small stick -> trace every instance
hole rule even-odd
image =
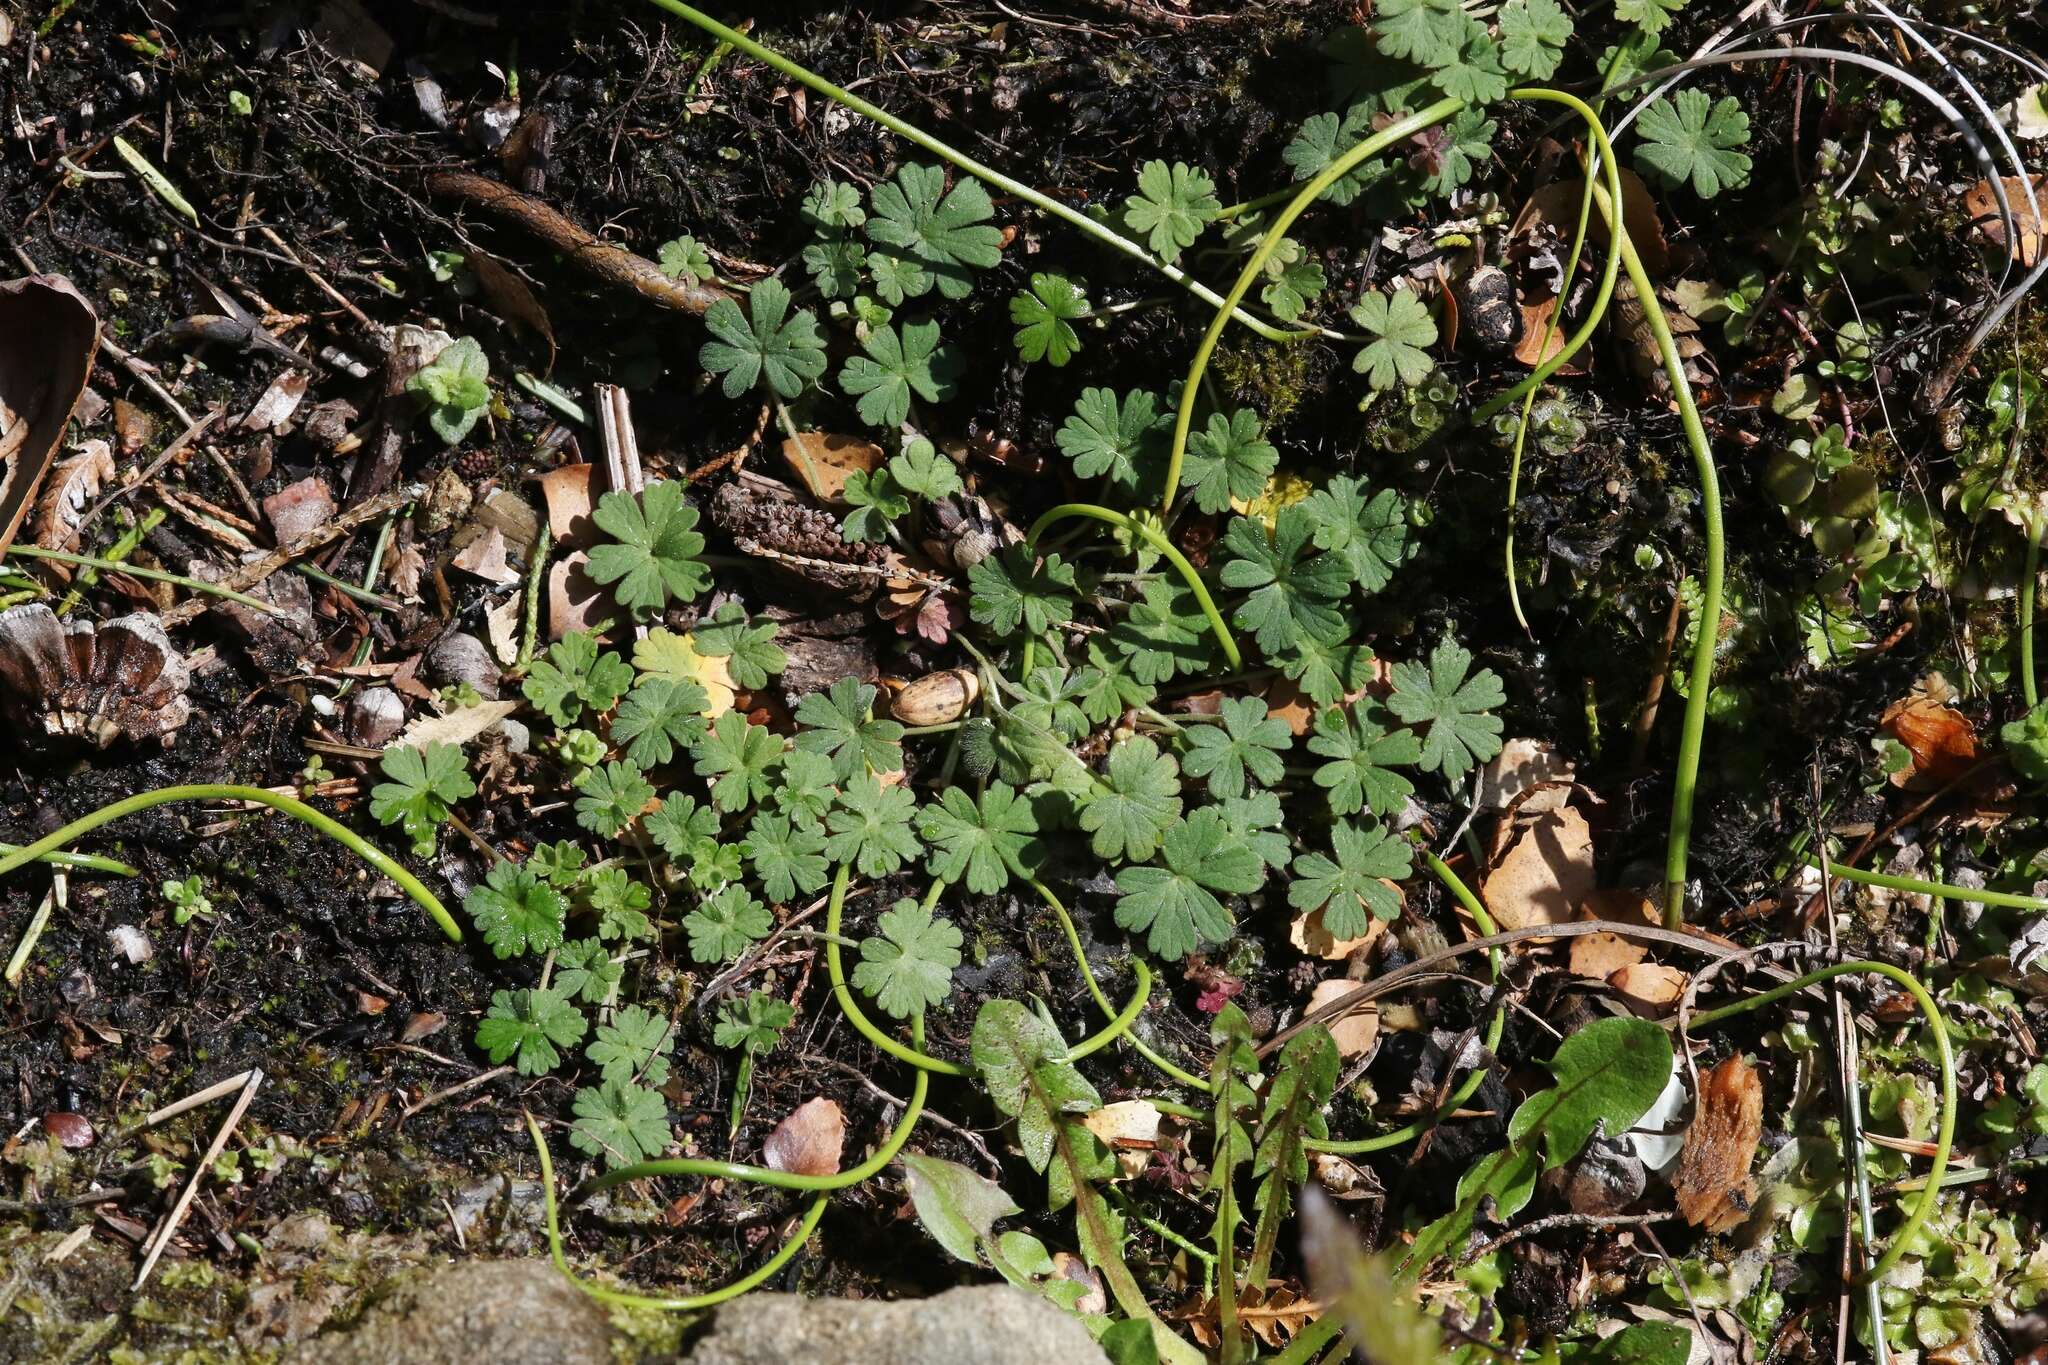
[[[465,201],[540,238],[587,271],[664,306],[701,316],[716,302],[730,297],[724,290],[667,276],[658,265],[612,242],[602,240],[549,205],[476,173],[452,171],[428,175],[425,186],[432,195]]]
[[[402,1111],[400,1118],[401,1122],[434,1105],[513,1071],[514,1067],[510,1065],[503,1065],[482,1073],[467,1080],[428,1095],[418,1102]]]
[[[197,1165],[170,1214],[155,1237],[131,1291],[140,1291],[150,1276],[156,1263],[183,1221],[205,1172],[220,1155],[235,1128],[249,1107],[263,1078],[261,1068],[251,1068],[239,1096],[206,1152]]]
[[[226,1095],[248,1084],[253,1071],[244,1071],[209,1086],[202,1090],[148,1114],[143,1121],[143,1128],[152,1127],[162,1122]]]
[[[1645,1227],[1651,1224],[1672,1219],[1677,1215],[1672,1210],[1640,1214],[1598,1215],[1563,1213],[1540,1218],[1514,1228],[1470,1251],[1459,1259],[1459,1265],[1469,1265],[1513,1242],[1540,1232],[1562,1227]]]
[[[293,544],[276,550],[229,573],[219,586],[237,592],[256,586],[295,559],[423,495],[424,486],[406,485],[380,494],[338,514],[335,518]],[[190,621],[207,609],[204,600],[195,598],[174,606],[162,614],[163,624],[167,627]]]
[[[134,482],[109,492],[92,504],[80,518],[77,529],[82,541],[84,532],[107,506],[147,485],[164,466],[176,458],[221,415],[221,409],[209,409],[193,421],[151,461]]]
[[[1631,769],[1639,771],[1644,767],[1678,633],[1683,604],[1680,595],[1674,592],[1659,655],[1634,725]]]

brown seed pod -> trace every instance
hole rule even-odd
[[[912,727],[941,724],[960,719],[980,696],[979,679],[972,670],[962,668],[937,672],[911,682],[895,695],[891,702],[891,714],[899,721]]]

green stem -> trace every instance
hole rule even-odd
[[[1114,1021],[1121,1016],[1101,987],[1086,957],[1076,926],[1064,905],[1038,878],[1032,878],[1029,884],[1055,913],[1088,989],[1102,1013]],[[1163,1073],[1182,1084],[1203,1092],[1211,1088],[1204,1079],[1176,1065],[1159,1054],[1135,1034],[1126,1031],[1123,1035],[1136,1052]],[[1145,972],[1145,964],[1134,958],[1134,968]],[[1135,1012],[1127,1006],[1125,1012],[1135,1018]]]
[[[2026,705],[2031,710],[2039,704],[2034,656],[2034,611],[2044,517],[2039,509],[2029,512],[2027,520],[2027,543],[2019,605],[2019,641],[2021,684]]]
[[[127,877],[140,875],[138,869],[117,860],[96,855],[53,850],[36,856],[37,860],[56,866],[101,871]],[[21,846],[0,841],[0,855],[13,854],[21,851]]]
[[[1177,267],[1162,261],[1136,242],[1030,186],[984,164],[883,109],[860,98],[680,0],[650,0],[654,4],[820,94],[852,110],[975,177],[1063,221],[1114,250],[1152,268],[1211,305],[1223,305],[1224,299]],[[1227,314],[1267,340],[1281,341],[1317,334],[1279,329],[1236,307],[1241,293],[1229,301]]]
[[[1505,540],[1505,563],[1510,602],[1517,621],[1526,632],[1530,628],[1520,602],[1514,555],[1514,514],[1529,423],[1541,380],[1562,366],[1589,337],[1609,306],[1619,270],[1620,254],[1610,246],[1594,307],[1571,342],[1546,368],[1541,362],[1563,317],[1564,307],[1588,235],[1593,199],[1592,166],[1584,165],[1585,181],[1574,238],[1556,307],[1547,320],[1538,349],[1539,364],[1526,385],[1514,439],[1507,494],[1508,523]],[[1618,167],[1605,128],[1589,105],[1566,93],[1539,89],[1518,89],[1512,93],[1515,98],[1567,104],[1582,116],[1595,143],[1611,201],[1622,202]]]
[[[579,1200],[628,1181],[654,1176],[695,1176],[760,1184],[788,1190],[827,1192],[856,1185],[881,1172],[904,1146],[923,1111],[930,1082],[929,1071],[917,1069],[912,1092],[898,1125],[875,1153],[859,1165],[830,1175],[807,1175],[740,1163],[701,1158],[672,1158],[651,1160],[618,1167],[585,1182],[575,1193]],[[924,1041],[921,1015],[913,1019],[913,1037],[918,1043]]]
[[[1823,854],[1819,857],[1808,856],[1808,864],[1822,870],[1823,874],[1852,882],[1943,899],[1977,903],[1988,906],[2023,909],[2039,912],[2048,910],[2048,899],[2021,894],[1969,888],[1908,877],[1866,871],[1834,863]]]
[[[436,921],[451,941],[462,942],[463,934],[450,913],[426,886],[387,854],[329,816],[298,799],[258,787],[229,784],[198,784],[167,787],[133,795],[100,808],[31,843],[0,856],[0,877],[128,814],[172,803],[191,800],[240,801],[263,805],[296,819],[343,845],[371,868],[395,882]]]
[[[1698,772],[1722,608],[1725,550],[1718,473],[1692,390],[1665,314],[1628,233],[1619,200],[1600,193],[1599,204],[1658,349],[1675,397],[1700,484],[1707,558],[1701,572],[1701,600],[1695,623],[1697,632],[1676,765],[1667,850],[1664,924],[1669,930],[1682,927],[1685,885]]]
[[[271,604],[251,596],[194,578],[101,558],[18,544],[7,546],[6,555],[48,560],[106,571],[118,572],[140,579],[167,583],[193,591],[233,601],[269,614],[279,614],[279,610]]]
[[[1098,505],[1078,503],[1054,506],[1035,521],[1026,535],[1026,545],[1034,548],[1041,535],[1054,524],[1073,517],[1085,517],[1108,523],[1144,540],[1168,560],[1190,588],[1232,668],[1242,667],[1242,655],[1198,571],[1161,531],[1147,521]],[[1025,646],[1025,672],[1029,675],[1031,643],[1027,638]]]
[[[931,1056],[915,1048],[907,1046],[879,1029],[859,1007],[846,981],[839,938],[845,897],[851,870],[850,865],[841,864],[835,874],[828,902],[825,945],[829,980],[832,991],[842,1011],[858,1032],[883,1051],[917,1069],[921,1086],[927,1073],[964,1077],[971,1074],[969,1069],[956,1063]],[[918,1035],[923,1034],[920,1015],[916,1024]]]
[[[1194,410],[1201,391],[1201,382],[1230,316],[1264,270],[1264,266],[1293,222],[1328,188],[1357,165],[1402,140],[1451,117],[1465,106],[1465,102],[1447,97],[1387,126],[1361,141],[1301,187],[1269,227],[1223,301],[1195,353],[1185,380],[1176,419],[1160,513],[1161,524],[1167,522],[1178,487]]]
[[[1956,1109],[1956,1079],[1950,1039],[1940,1010],[1923,985],[1909,973],[1889,963],[1858,961],[1823,968],[1729,1005],[1695,1015],[1689,1026],[1702,1029],[1740,1014],[1789,997],[1818,983],[1849,974],[1881,975],[1907,990],[1930,1027],[1937,1049],[1941,1088],[1941,1111],[1925,1186],[1891,1239],[1886,1252],[1859,1277],[1862,1283],[1881,1282],[1906,1252],[1915,1234],[1928,1222],[1938,1201],[1952,1146]]]

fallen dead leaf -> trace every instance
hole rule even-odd
[[[1100,1140],[1111,1147],[1128,1146],[1151,1147],[1157,1143],[1162,1112],[1148,1100],[1130,1100],[1111,1103],[1088,1113],[1082,1117],[1082,1124]]]
[[[829,1098],[817,1097],[806,1101],[779,1123],[766,1139],[763,1149],[763,1161],[770,1169],[794,1174],[820,1176],[838,1174],[845,1137],[844,1116],[840,1106]]]
[[[1073,1304],[1073,1311],[1082,1315],[1106,1313],[1108,1305],[1107,1294],[1098,1274],[1080,1258],[1064,1251],[1054,1253],[1052,1259],[1053,1273],[1086,1287],[1086,1292]]]
[[[2008,248],[2011,259],[2031,268],[2038,258],[2045,234],[2033,211],[2029,209],[2024,181],[2017,177],[2001,177],[2019,239]],[[2006,246],[2006,225],[1989,180],[1980,180],[1963,194],[1963,204],[1973,227],[1994,246]],[[2048,175],[2035,178],[2034,189],[2037,204],[2048,198]],[[2048,202],[2041,205],[2048,210]]]
[[[1594,845],[1586,819],[1570,805],[1540,815],[1528,823],[1482,885],[1482,895],[1490,913],[1503,930],[1568,922],[1594,885]]]
[[[1687,1131],[1674,1184],[1678,1209],[1689,1223],[1715,1233],[1728,1231],[1747,1219],[1756,1197],[1756,1184],[1748,1172],[1761,1135],[1762,1085],[1752,1065],[1736,1054],[1702,1076],[1694,1120]]]
[[[1665,964],[1643,962],[1620,968],[1607,978],[1608,985],[1616,991],[1633,1012],[1645,1017],[1656,1018],[1668,1013],[1684,991],[1688,978],[1683,971]]]
[[[0,283],[0,551],[11,542],[60,444],[72,414],[84,392],[99,343],[99,323],[91,306],[69,281],[56,275],[36,275]]]
[[[241,420],[241,426],[248,431],[272,430],[287,422],[296,412],[308,390],[311,376],[307,371],[293,367],[287,369],[272,382]]]
[[[1912,790],[1934,790],[1960,778],[1978,759],[1977,737],[1969,720],[1960,711],[1923,696],[1913,695],[1889,705],[1881,717],[1880,728],[1906,748],[1912,762],[1889,777],[1892,785]]]
[[[115,467],[109,442],[89,439],[80,445],[78,453],[54,466],[38,502],[34,531],[36,545],[46,549],[71,550],[77,538],[79,518],[105,482],[115,477]]]
[[[1324,1021],[1341,1057],[1348,1058],[1361,1056],[1370,1051],[1376,1042],[1380,1028],[1380,1015],[1376,1005],[1369,1003],[1363,1007]],[[1335,978],[1318,983],[1311,992],[1309,1011],[1322,1008],[1354,991],[1362,983],[1344,978]]]
[[[1644,961],[1647,954],[1646,948],[1638,942],[1605,932],[1586,935],[1572,940],[1569,963],[1572,974],[1584,978],[1604,982],[1617,973]]]
[[[1324,1152],[1312,1152],[1309,1157],[1314,1178],[1332,1198],[1342,1200],[1358,1200],[1377,1197],[1384,1193],[1383,1187],[1377,1176],[1369,1169],[1335,1154]]]
[[[552,370],[557,348],[556,341],[548,313],[525,281],[512,269],[486,252],[471,250],[466,257],[489,304],[500,317],[539,336],[547,345],[548,361],[544,375]]]
[[[494,606],[486,609],[484,613],[486,633],[492,653],[499,663],[508,668],[514,664],[518,654],[523,603],[517,594]]]
[[[1247,1287],[1238,1306],[1238,1316],[1248,1330],[1270,1349],[1282,1347],[1322,1313],[1322,1306],[1288,1285],[1274,1284],[1262,1292],[1255,1287]]]
[[[586,464],[573,464],[553,469],[537,478],[546,507],[548,526],[553,539],[558,545],[587,549],[599,539],[597,529],[590,519],[593,503],[591,482],[593,466]]]
[[[453,565],[487,582],[505,587],[522,581],[523,575],[508,563],[506,538],[497,527],[488,527],[482,534],[470,540],[452,558]]]
[[[1293,917],[1289,931],[1290,942],[1301,954],[1329,961],[1343,961],[1373,944],[1384,933],[1387,922],[1375,917],[1369,920],[1364,935],[1349,939],[1337,939],[1324,926],[1322,909]]]
[[[1661,275],[1669,266],[1669,253],[1655,199],[1641,178],[1633,170],[1620,169],[1624,221],[1630,240],[1646,270],[1653,276]],[[1541,226],[1549,226],[1568,244],[1576,234],[1585,185],[1581,178],[1553,181],[1537,190],[1521,208],[1510,229],[1510,238],[1526,235]],[[1582,261],[1597,260],[1596,253],[1608,250],[1608,231],[1603,216],[1596,205],[1587,216],[1587,245]]]
[[[836,433],[806,432],[785,440],[781,448],[786,461],[817,500],[830,504],[842,504],[845,482],[853,472],[872,472],[883,464],[885,454],[881,447],[858,437]]]
[[[476,705],[458,708],[444,715],[415,718],[387,748],[414,746],[423,748],[430,743],[467,744],[515,712],[521,702],[509,701],[484,701]]]
[[[1511,738],[1503,744],[1501,752],[1481,768],[1477,801],[1479,810],[1505,809],[1530,788],[1547,783],[1570,783],[1574,777],[1574,764],[1556,753],[1549,743],[1529,738]]]
[[[617,614],[611,598],[587,572],[588,556],[579,551],[555,560],[548,568],[549,640],[557,640],[574,631],[590,629]]]

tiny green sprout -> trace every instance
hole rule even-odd
[[[741,1000],[729,999],[722,1004],[714,1030],[714,1043],[721,1048],[738,1049],[742,1051],[731,1107],[731,1131],[736,1133],[746,1104],[756,1058],[771,1051],[795,1018],[794,1005],[757,990]]]
[[[175,923],[183,925],[196,917],[210,916],[216,910],[204,888],[202,880],[196,873],[181,880],[166,879],[161,884],[161,891],[165,899],[173,907]]]
[[[574,775],[602,763],[608,752],[608,747],[602,737],[590,730],[579,727],[560,732],[555,739],[556,752],[563,765]]]
[[[415,856],[425,857],[433,854],[438,828],[449,819],[454,803],[474,795],[477,788],[468,775],[460,746],[432,742],[423,749],[409,745],[385,750],[379,764],[388,781],[379,784],[371,791],[371,814],[385,825],[399,824],[412,842]]]
[[[227,103],[232,113],[239,117],[250,117],[253,113],[253,101],[247,93],[240,90],[229,90],[227,98]]]
[[[407,382],[406,390],[424,398],[429,425],[444,442],[452,446],[464,440],[491,401],[487,380],[489,372],[488,361],[478,341],[464,337],[447,346],[433,362],[416,371]]]
[[[713,277],[714,269],[708,251],[692,237],[685,235],[664,243],[658,249],[657,261],[663,274],[673,279],[681,279],[695,285]]]

